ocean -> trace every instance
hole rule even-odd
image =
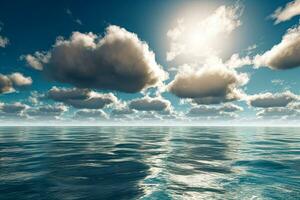
[[[249,200],[268,199],[282,199],[287,200],[300,199],[300,128],[276,127],[0,127],[0,200],[47,200],[110,199],[114,200],[129,199],[154,200],[183,199],[245,199]]]

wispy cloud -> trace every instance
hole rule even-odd
[[[74,17],[73,12],[69,9],[66,10],[67,15],[69,15],[72,20],[76,23],[80,25],[82,25],[82,21],[78,18]]]
[[[6,37],[0,35],[0,46],[1,48],[5,48],[9,43],[9,39]],[[0,31],[1,31],[4,24],[0,21]]]

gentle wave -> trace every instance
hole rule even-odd
[[[160,199],[262,199],[299,199],[300,195],[300,128],[219,127],[0,127],[0,200],[19,199],[73,199],[141,199],[145,200]]]

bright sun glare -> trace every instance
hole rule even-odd
[[[182,18],[178,20],[176,26],[168,31],[167,35],[171,42],[170,46],[170,50],[167,54],[167,60],[172,60],[181,55],[188,57],[193,58],[205,57],[209,55],[217,55],[222,49],[222,47],[229,41],[225,39],[229,34],[241,24],[238,18],[240,13],[240,9],[238,6],[228,7],[224,6],[220,6],[211,14],[205,17]]]

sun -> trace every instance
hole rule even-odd
[[[167,60],[171,61],[172,60],[179,56],[183,56],[187,58],[194,58],[198,59],[202,57],[206,57],[210,55],[216,55],[220,52],[224,50],[224,46],[230,42],[227,36],[234,30],[241,25],[241,23],[238,18],[239,14],[239,7],[232,7],[220,6],[215,10],[211,13],[206,16],[198,17],[186,17],[180,18],[177,22],[176,26],[168,31],[167,35],[170,41],[170,50],[167,54]]]

